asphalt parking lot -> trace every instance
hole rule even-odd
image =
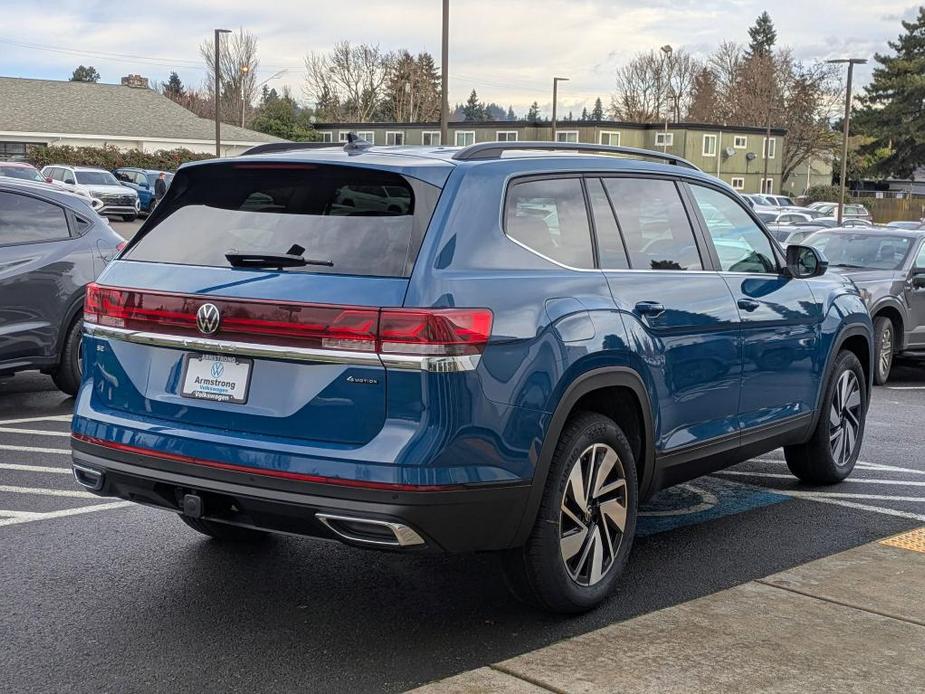
[[[660,494],[646,508],[630,563],[618,593],[601,608],[580,618],[562,619],[533,611],[509,599],[493,556],[425,557],[377,553],[283,536],[263,547],[232,548],[209,542],[163,512],[90,496],[76,486],[68,470],[68,430],[72,401],[55,390],[48,378],[33,372],[0,381],[0,657],[0,691],[28,691],[394,691],[506,658],[607,624],[702,596],[925,523],[925,465],[921,452],[921,423],[925,417],[925,367],[901,367],[889,387],[875,389],[861,463],[849,481],[823,489],[805,487],[789,476],[778,452]]]

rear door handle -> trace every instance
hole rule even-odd
[[[665,308],[661,303],[653,301],[640,301],[635,306],[635,310],[638,314],[655,318],[659,317],[665,312]]]
[[[743,298],[738,300],[737,304],[739,308],[747,312],[751,312],[759,308],[760,304],[758,301],[751,299]]]

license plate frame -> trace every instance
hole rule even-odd
[[[184,355],[179,393],[181,397],[208,402],[234,404],[246,404],[253,374],[254,359],[221,354],[192,352]],[[188,383],[191,376],[207,381],[204,383]],[[221,365],[219,369],[214,365]]]

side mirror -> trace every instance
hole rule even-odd
[[[925,289],[925,268],[919,267],[915,267],[912,271],[912,285],[914,289]]]
[[[826,272],[828,265],[827,259],[815,247],[799,245],[789,245],[786,250],[787,269],[790,275],[795,278],[810,278],[820,276]]]
[[[45,177],[45,182],[50,183],[52,183],[54,179],[48,176]]]

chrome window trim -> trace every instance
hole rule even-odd
[[[441,373],[451,373],[476,370],[481,355],[439,356],[383,354],[361,351],[279,346],[205,338],[171,335],[106,326],[84,322],[85,333],[91,336],[113,339],[137,344],[183,350],[260,358],[347,365],[370,366]]]

